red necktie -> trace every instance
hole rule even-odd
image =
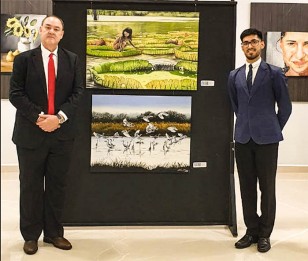
[[[52,114],[51,115],[55,114],[54,102],[55,92],[55,69],[53,57],[53,53],[52,52],[49,56],[48,69],[48,114]]]

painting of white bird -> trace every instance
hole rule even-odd
[[[172,126],[171,126],[167,128],[168,130],[174,133],[178,131],[178,129],[176,127]]]
[[[123,126],[128,127],[133,127],[134,125],[134,124],[130,122],[125,118],[124,120],[123,118]]]
[[[169,116],[169,114],[165,112],[160,112],[156,115],[161,119],[163,119],[167,116]]]
[[[157,172],[176,173],[189,173],[190,169],[190,150],[191,136],[190,132],[191,124],[191,96],[172,96],[118,95],[92,95],[92,114],[93,120],[92,124],[91,147],[91,172],[136,172],[153,173]]]
[[[147,122],[150,122],[150,118],[154,117],[151,115],[147,115],[149,116],[143,116],[143,120]]]

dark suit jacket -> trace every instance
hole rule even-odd
[[[16,145],[27,148],[35,148],[39,146],[44,139],[49,133],[43,131],[35,124],[38,118],[38,114],[42,112],[47,113],[48,100],[47,95],[47,89],[43,63],[41,51],[41,47],[22,53],[15,57],[13,68],[13,73],[11,77],[10,83],[9,100],[17,109],[14,129],[13,134],[13,141]],[[55,133],[59,139],[65,140],[74,138],[75,131],[74,126],[74,119],[76,108],[84,89],[83,84],[83,74],[80,69],[79,59],[76,54],[59,47],[58,50],[58,67],[56,83],[55,100],[55,112],[61,110],[67,115],[68,119]]]
[[[231,103],[236,116],[235,132],[234,137],[235,141],[243,144],[248,142],[252,138],[257,144],[266,144],[275,143],[283,140],[282,131],[291,113],[292,107],[288,92],[286,78],[280,67],[273,66],[262,61],[257,72],[252,88],[251,93],[249,94],[246,81],[245,65],[230,72],[228,83],[228,89],[231,99]],[[275,108],[277,103],[277,113]]]

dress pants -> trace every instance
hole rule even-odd
[[[247,229],[246,234],[262,237],[269,238],[272,232],[274,226],[276,210],[276,196],[275,187],[277,166],[278,148],[279,143],[267,144],[257,144],[251,139],[248,143],[244,144],[236,142],[235,145],[235,154],[239,178],[244,220]],[[258,181],[261,194],[261,215],[259,216],[257,212],[257,185]]]
[[[62,236],[64,232],[61,222],[61,216],[64,204],[66,181],[66,175],[68,171],[71,159],[73,144],[73,140],[63,141],[57,139],[55,133],[46,133],[46,137],[39,148],[33,149],[23,148],[17,145],[17,152],[20,172],[19,176],[20,182],[20,227],[21,233],[25,241],[38,239],[43,231],[45,236],[52,238]]]

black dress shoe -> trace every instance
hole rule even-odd
[[[63,237],[58,237],[54,238],[44,237],[43,240],[43,242],[52,244],[56,247],[63,250],[70,250],[72,247],[71,243],[66,239]]]
[[[270,239],[268,238],[261,238],[258,240],[258,244],[257,247],[258,251],[264,253],[270,250],[271,248]]]
[[[29,255],[32,255],[36,253],[38,249],[38,246],[37,241],[31,240],[29,241],[25,241],[23,248],[24,252]]]
[[[251,246],[251,244],[259,242],[258,241],[258,237],[256,236],[254,236],[248,235],[247,234],[243,236],[240,240],[235,243],[235,247],[239,249],[247,248],[247,247]]]

